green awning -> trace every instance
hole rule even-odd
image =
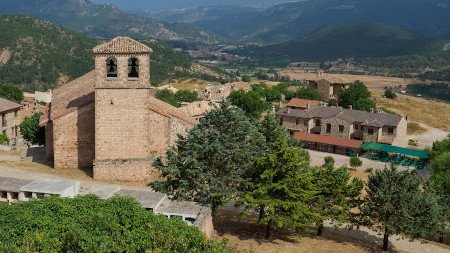
[[[429,157],[429,152],[423,150],[419,150],[404,148],[401,147],[384,144],[371,142],[364,142],[360,147],[361,149],[365,149],[375,151],[381,151],[389,153],[395,153],[413,157],[416,157],[424,159],[428,159]]]

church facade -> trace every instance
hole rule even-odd
[[[164,155],[166,149],[175,144],[178,134],[184,134],[196,123],[195,119],[191,118],[180,110],[151,96],[149,80],[150,76],[150,57],[153,50],[145,45],[126,37],[119,37],[93,48],[95,63],[95,69],[87,74],[53,91],[53,97],[47,113],[42,116],[40,123],[46,130],[46,152],[48,160],[53,161],[54,167],[59,168],[73,168],[92,169],[94,179],[105,180],[138,181],[150,180],[159,176],[158,172],[151,167],[154,157]]]

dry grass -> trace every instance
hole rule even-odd
[[[16,156],[20,155],[20,151],[16,150],[17,151],[12,151],[4,150],[0,149],[0,155],[7,155]]]
[[[176,81],[172,86],[178,89],[184,89],[200,91],[204,89],[208,84],[208,82],[204,80],[193,78],[184,78]]]
[[[408,122],[407,127],[407,134],[410,135],[415,135],[422,134],[427,132],[427,129],[421,126],[419,123],[415,122]]]
[[[382,92],[371,92],[376,102],[378,107],[386,108],[401,115],[408,116],[408,120],[421,123],[429,126],[447,131],[450,131],[450,104],[434,101],[412,96],[400,95],[395,99],[382,98]]]
[[[287,253],[332,252],[341,253],[348,252],[356,253],[369,252],[381,252],[380,248],[380,243],[374,238],[369,236],[365,239],[357,239],[347,236],[345,232],[326,229],[322,237],[315,236],[315,227],[308,233],[299,234],[292,230],[288,229],[278,229],[273,231],[272,239],[268,240],[264,238],[265,226],[257,225],[257,220],[255,215],[251,216],[239,217],[235,210],[227,209],[221,209],[218,214],[214,225],[218,232],[219,238],[228,240],[228,246],[236,252],[255,253],[268,253],[283,252]]]

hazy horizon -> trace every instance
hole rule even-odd
[[[263,4],[282,3],[287,2],[291,2],[294,0],[229,0],[225,1],[221,0],[130,0],[91,0],[93,3],[102,4],[108,3],[113,4],[123,9],[131,10],[148,9],[163,9],[182,8],[204,6],[227,5],[244,5]]]

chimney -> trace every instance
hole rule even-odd
[[[374,113],[375,108],[374,110],[374,108],[370,108],[370,112],[373,113]]]
[[[307,109],[310,109],[310,103],[307,103]]]
[[[349,109],[352,110],[353,109],[352,105],[349,105]]]
[[[287,108],[287,114],[289,114],[291,109],[288,107]]]

